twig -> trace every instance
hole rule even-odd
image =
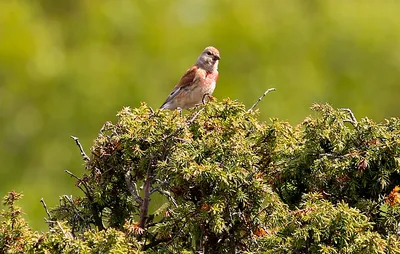
[[[41,198],[40,202],[41,202],[44,208],[47,215],[48,215],[49,219],[53,218],[52,217],[49,211],[45,202],[43,198]]]
[[[66,172],[68,174],[72,177],[78,180],[79,181],[81,181],[81,179],[74,174],[68,170],[64,170],[64,172]]]
[[[76,186],[87,196],[89,196],[90,190],[85,181],[84,181],[68,170],[64,170],[64,172],[65,172],[71,176],[72,177],[76,179],[77,179],[77,184]],[[85,189],[85,190],[80,186],[82,183],[83,185]]]
[[[155,111],[151,108],[153,107],[149,107],[149,111],[150,110],[152,115],[156,114],[155,113]]]
[[[346,108],[340,108],[340,110],[345,111],[349,114],[350,118],[351,119],[344,120],[344,122],[348,122],[352,124],[353,126],[357,126],[358,122],[355,117],[354,113],[350,110],[352,109]]]
[[[70,197],[66,195],[61,196],[70,203],[72,209],[75,210],[76,217],[77,216],[83,221],[87,221],[80,215],[79,211],[80,212],[78,208],[76,206],[73,200],[72,201],[72,196]]]
[[[157,191],[161,194],[167,196],[168,199],[173,203],[175,207],[179,207],[178,206],[175,200],[172,196],[168,191],[160,190],[162,189],[157,188],[156,191]]]
[[[138,192],[139,194],[138,190],[137,185],[134,181],[133,183],[133,187],[134,185],[135,194],[136,192],[138,196],[139,195]]]
[[[125,174],[125,178],[126,184],[128,188],[128,189],[132,196],[139,205],[141,205],[143,203],[143,199],[139,196],[137,188],[136,183],[132,183],[131,178],[130,171],[128,170]]]
[[[99,212],[98,205],[94,201],[92,195],[93,190],[89,187],[86,181],[81,179],[74,174],[68,170],[65,170],[65,172],[75,179],[77,179],[78,183],[76,186],[84,193],[90,202],[91,204],[91,208],[94,219],[95,225],[99,227],[99,229],[104,229],[101,218],[99,216]],[[75,206],[73,201],[68,196],[64,195],[63,197],[64,197],[72,204],[75,209],[79,211]],[[81,219],[85,221],[79,213],[80,212],[76,212],[76,213]],[[84,189],[81,187],[81,183],[83,185]],[[98,170],[97,167],[96,170]]]
[[[155,183],[156,182],[160,185],[154,188],[150,191],[150,194],[154,194],[153,193],[158,191],[162,188],[168,185],[169,184],[169,180],[168,179],[164,180],[163,181],[159,179],[155,179]]]
[[[72,199],[72,195],[71,197],[67,195],[62,195],[62,201],[64,201],[66,205],[67,201],[66,203],[67,200],[71,206],[70,206],[75,215],[75,217],[77,217],[82,221],[84,222],[84,225],[87,225],[88,223],[86,219],[80,214],[80,210],[76,207],[76,205]],[[103,222],[99,216],[98,210],[95,207],[96,203],[92,203],[92,212],[95,225],[100,229],[98,230],[103,230],[104,228]]]
[[[156,179],[156,182],[160,184],[161,187],[167,186],[170,182],[169,179],[162,180],[158,179]]]
[[[159,191],[159,188],[161,187],[155,187],[157,188],[153,188],[150,192],[150,196],[151,195],[155,192]]]
[[[188,123],[190,124],[194,122],[194,120],[198,117],[202,110],[203,112],[204,108],[202,108],[197,112],[196,113],[191,119],[190,119]]]
[[[102,135],[104,131],[108,130],[108,128],[113,124],[109,121],[105,122],[100,130],[100,132]]]
[[[343,158],[343,157],[342,155],[338,155],[330,153],[317,153],[314,155],[318,155],[320,157],[324,157],[339,158]]]
[[[51,219],[51,216],[47,208],[47,206],[43,198],[41,198],[40,202],[42,203],[45,210],[50,219],[47,219],[45,217],[45,222],[51,225],[52,228],[55,222],[66,238],[67,237],[69,239],[73,239],[73,237],[71,233],[70,232],[66,232],[63,228],[59,221]]]
[[[79,139],[77,137],[71,136],[71,137],[75,142],[79,148],[81,155],[84,161],[90,161],[90,159],[86,154],[84,151],[84,150],[80,142],[79,143]]]
[[[56,221],[57,225],[60,229],[66,238],[71,239],[73,239],[74,238],[72,234],[70,232],[66,232],[63,228],[59,221]]]
[[[266,90],[262,96],[258,98],[258,99],[252,106],[248,111],[249,112],[253,110],[269,92],[276,91],[276,89],[274,88],[268,88],[270,89]]]
[[[52,216],[51,215],[43,198],[41,198],[40,202],[41,202],[49,219],[47,219],[45,218],[46,223],[50,224],[52,228],[55,222],[60,229],[66,238],[67,237],[69,239],[73,239],[73,235],[72,237],[71,233],[65,231],[59,221],[55,220],[52,220]]]

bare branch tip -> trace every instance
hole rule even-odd
[[[64,172],[65,172],[71,176],[72,177],[78,180],[82,180],[80,178],[75,175],[75,174],[68,170],[64,170]]]
[[[71,136],[71,137],[75,142],[79,149],[82,157],[85,162],[90,161],[90,159],[86,154],[84,151],[83,147],[80,142],[79,140],[80,139],[74,136]]]
[[[50,220],[52,218],[50,213],[44,200],[44,198],[41,198],[40,201],[42,203],[43,207],[44,208],[47,215]]]
[[[347,119],[343,121],[345,122],[348,122],[352,124],[354,126],[355,126],[359,123],[358,122],[354,114],[350,108],[340,108],[339,110],[345,111],[349,114],[350,118],[351,119]]]
[[[205,108],[202,108],[197,112],[196,113],[189,121],[189,124],[193,123],[195,120],[200,114],[204,109]]]
[[[249,112],[253,110],[261,101],[267,94],[273,91],[277,91],[276,90],[275,88],[270,88],[266,90],[261,97],[258,98],[258,99],[252,106],[248,111]]]

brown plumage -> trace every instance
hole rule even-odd
[[[218,77],[218,65],[220,58],[219,51],[213,47],[206,47],[195,63],[191,68],[187,70],[175,87],[162,106],[161,109],[174,109],[179,108],[186,109],[202,103],[204,95],[208,95],[211,96],[215,88]]]

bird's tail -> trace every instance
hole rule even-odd
[[[164,102],[160,108],[160,110],[168,109],[168,103],[166,102]]]

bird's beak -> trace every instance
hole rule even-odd
[[[220,60],[221,59],[220,56],[215,55],[213,58],[215,60]]]

